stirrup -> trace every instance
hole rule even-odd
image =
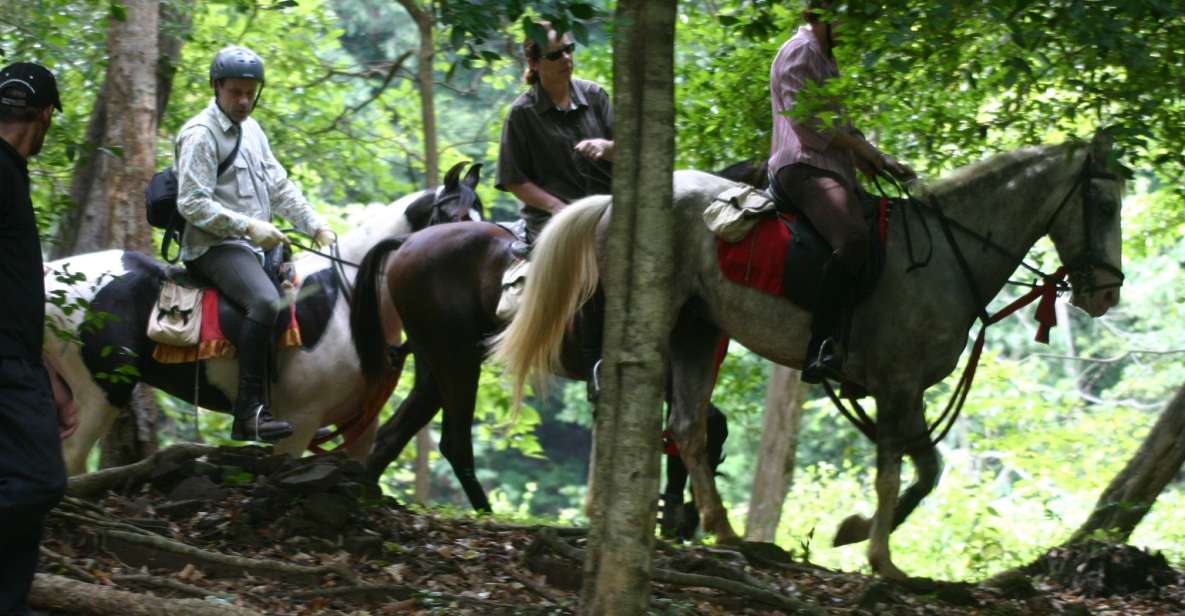
[[[294,431],[290,423],[282,420],[275,419],[268,413],[265,420],[266,407],[260,403],[256,403],[250,415],[246,419],[236,415],[233,423],[231,436],[232,440],[264,442],[274,442],[292,435]],[[275,425],[266,434],[260,431],[260,427],[270,423]],[[250,422],[245,426],[240,424],[244,422]]]
[[[599,397],[600,390],[599,377],[599,373],[603,360],[599,358],[593,365],[588,377],[586,394],[589,402],[595,402]]]
[[[828,379],[839,382],[843,381],[842,369],[844,361],[842,348],[834,337],[828,337],[821,343],[818,351],[802,370],[801,380],[809,384],[818,384]]]

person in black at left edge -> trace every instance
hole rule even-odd
[[[0,70],[0,294],[4,299],[0,304],[0,616],[24,616],[29,614],[26,602],[36,567],[44,517],[65,493],[66,475],[60,441],[76,428],[76,418],[58,416],[49,379],[42,361],[44,326],[44,271],[37,225],[31,200],[27,158],[39,154],[56,109],[62,110],[54,75],[39,64],[19,62]]]

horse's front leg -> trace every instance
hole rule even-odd
[[[407,398],[400,405],[393,416],[378,430],[373,448],[366,462],[366,478],[377,484],[386,469],[401,453],[415,434],[429,422],[441,406],[441,399],[431,371],[428,366],[428,361],[418,361],[414,362],[415,370],[415,379],[413,387]]]
[[[919,448],[921,443],[929,443],[923,412],[923,400],[920,392],[906,395],[878,398],[877,423],[877,472],[875,481],[877,498],[876,511],[871,521],[869,546],[867,554],[871,567],[881,576],[892,579],[907,579],[907,575],[892,562],[889,540],[893,530],[933,486],[937,477],[937,465],[919,464],[919,481],[912,486],[906,496],[907,511],[898,510],[902,456],[906,450]],[[921,460],[932,460],[927,455]]]
[[[715,378],[715,353],[720,334],[714,325],[690,316],[685,309],[671,337],[671,405],[670,426],[683,461],[691,479],[693,494],[705,532],[715,535],[718,542],[726,543],[738,542],[739,538],[731,526],[715,483],[714,472],[709,460],[707,448],[707,409]]]

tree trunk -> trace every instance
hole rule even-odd
[[[154,254],[153,236],[143,211],[142,190],[156,168],[156,131],[167,104],[184,37],[191,26],[189,13],[170,4],[140,0],[125,3],[126,19],[109,21],[108,44],[109,65],[105,81],[92,113],[83,150],[76,164],[71,194],[76,206],[61,229],[58,256],[111,248],[123,248]],[[158,447],[158,420],[160,413],[151,386],[137,385],[128,413],[122,414],[102,441],[100,464],[103,469],[133,463],[155,452]],[[99,148],[122,150],[122,158],[115,157]]]
[[[419,45],[417,55],[417,78],[421,108],[422,131],[426,180],[426,186],[431,187],[436,185],[440,177],[434,102],[434,75],[433,71],[434,51],[434,18],[431,10],[422,8],[416,0],[400,0],[400,4],[404,7],[416,22],[419,35]]]
[[[101,148],[108,148],[114,143],[119,143],[108,131],[108,100],[112,95],[107,84],[113,68],[109,65],[107,76],[97,95],[88,124],[85,137],[77,155],[70,190],[70,199],[74,206],[70,211],[63,215],[57,231],[57,240],[50,248],[50,257],[55,259],[85,252],[113,247],[114,244],[99,245],[95,238],[87,238],[85,234],[91,232],[103,221],[108,220],[105,200],[100,199],[102,188],[95,185],[103,169],[100,164]],[[144,135],[155,135],[166,108],[184,40],[191,27],[191,16],[187,11],[167,2],[159,4],[155,69],[155,96],[153,132]],[[108,40],[109,56],[114,57],[117,53],[110,39],[120,22],[113,22]],[[151,253],[151,230],[145,227],[148,236],[147,247]],[[143,75],[147,64],[136,68],[136,75]],[[155,158],[155,139],[147,145]],[[137,220],[143,219],[143,213],[138,211],[134,213]],[[153,160],[149,168],[156,166]]]
[[[425,505],[429,502],[431,487],[431,471],[429,454],[436,447],[431,435],[430,426],[426,426],[417,433],[415,438],[416,448],[416,454],[414,486],[414,500],[421,505]]]
[[[142,460],[156,453],[159,448],[158,430],[161,411],[155,400],[155,388],[144,384],[138,384],[133,391],[131,402],[127,411],[120,414],[101,441],[100,462],[99,467],[103,469],[126,466]]]
[[[1125,467],[1112,480],[1100,497],[1089,517],[1067,543],[1081,542],[1101,532],[1110,540],[1124,542],[1151,508],[1163,489],[1179,472],[1185,459],[1185,384],[1183,384],[1165,408],[1143,443]]]
[[[400,0],[400,3],[417,24],[419,43],[417,54],[417,79],[421,109],[423,148],[425,167],[425,187],[430,188],[436,186],[440,177],[434,104],[434,76],[433,71],[434,47],[434,17],[431,11],[420,6],[416,0]],[[430,452],[434,447],[430,432],[430,426],[426,426],[415,436],[416,452],[414,499],[421,504],[427,504],[431,485]]]
[[[802,407],[799,395],[800,372],[778,364],[771,364],[763,420],[763,425],[757,464],[753,481],[746,528],[746,540],[774,542],[787,492],[792,482],[802,415]]]
[[[117,247],[151,253],[152,233],[143,212],[142,192],[155,167],[155,150],[157,94],[156,74],[157,62],[158,3],[147,0],[126,0],[123,21],[110,17],[107,39],[108,66],[104,84],[93,111],[83,154],[78,163],[71,195],[76,204],[77,214],[63,232],[63,241],[59,248],[62,254],[74,254]]]
[[[593,506],[580,602],[581,614],[642,614],[649,602],[660,465],[660,439],[671,314],[672,239],[671,218],[674,133],[673,58],[676,1],[670,0],[622,0],[617,4],[614,41],[615,149],[612,215],[603,264],[606,312],[603,392],[597,401],[596,454]]]

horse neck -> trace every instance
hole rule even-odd
[[[1045,234],[1057,209],[1074,185],[1083,162],[1082,150],[1075,143],[1018,150],[956,172],[933,186],[929,193],[932,202],[939,204],[945,216],[1004,249],[1011,257],[983,246],[982,241],[956,229],[952,233],[968,263],[984,300],[989,300],[999,292],[1033,245]],[[934,221],[930,220],[930,230],[934,244],[946,244],[946,239]]]
[[[406,216],[406,208],[421,197],[425,191],[418,191],[395,201],[373,213],[368,214],[364,220],[353,229],[341,237],[339,243],[342,258],[353,263],[359,263],[369,250],[381,240],[413,232]]]

